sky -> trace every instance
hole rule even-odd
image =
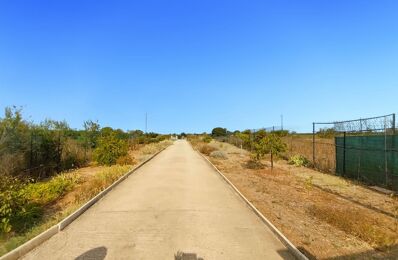
[[[161,133],[208,132],[214,127],[221,126],[233,130],[253,129],[278,125],[283,114],[285,128],[299,132],[310,131],[314,121],[332,121],[370,117],[398,112],[398,1],[335,0],[297,1],[210,1],[151,1],[80,1],[1,0],[0,5],[0,109],[13,105],[22,107],[26,118],[37,123],[47,118],[66,121],[74,128],[81,128],[85,119],[98,120],[101,125],[124,129],[145,129],[145,114],[148,113],[148,130]]]

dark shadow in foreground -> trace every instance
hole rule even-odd
[[[103,260],[107,254],[107,248],[103,246],[95,248],[94,248],[88,251],[87,251],[76,258],[74,259],[77,260]]]
[[[294,260],[296,259],[292,253],[287,249],[283,249],[281,250],[277,250],[277,252],[281,257],[282,259],[289,260]]]
[[[174,255],[175,259],[176,260],[204,260],[203,258],[199,257],[198,257],[196,253],[185,253],[181,251],[176,251],[178,252]]]

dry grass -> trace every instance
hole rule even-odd
[[[173,142],[169,140],[167,140],[157,143],[151,143],[142,147],[142,148],[140,152],[145,155],[151,155],[171,145]]]
[[[82,184],[78,189],[79,192],[75,193],[74,203],[79,203],[87,201],[103,190],[105,189],[127,172],[132,169],[132,165],[115,165],[113,166],[107,167],[102,170],[94,176],[87,181]]]
[[[368,210],[352,207],[351,208],[341,204],[321,205],[314,204],[308,208],[308,212],[316,218],[326,222],[331,225],[343,231],[348,234],[355,236],[368,243],[373,247],[382,250],[388,250],[388,248],[398,243],[398,230],[394,226],[392,220],[388,221],[379,218],[379,216],[375,214],[370,214]],[[391,228],[386,228],[386,222],[392,225]]]
[[[198,150],[202,153],[209,156],[212,152],[216,151],[217,149],[212,146],[211,146],[207,144],[203,144],[199,145],[199,146]]]
[[[322,171],[331,173],[335,173],[336,155],[335,146],[333,138],[318,138],[318,136],[315,140],[315,162],[316,168]],[[290,135],[282,138],[287,145],[287,150],[286,157],[289,158],[295,155],[302,155],[308,160],[312,162],[313,158],[313,141],[311,136],[305,135]]]

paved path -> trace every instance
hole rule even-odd
[[[269,259],[292,258],[287,250],[282,244],[201,156],[194,151],[186,141],[179,141],[165,150],[119,185],[63,231],[59,233],[25,256],[25,259],[151,259],[159,260],[172,259],[178,251],[194,253],[205,260],[234,259]]]

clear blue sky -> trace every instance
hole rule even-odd
[[[37,122],[47,118],[68,121],[73,128],[80,128],[85,119],[98,120],[104,126],[126,129],[143,129],[146,111],[149,119],[148,130],[159,132],[198,132],[209,131],[217,125],[233,130],[278,125],[282,113],[286,126],[297,131],[309,131],[313,121],[342,120],[398,112],[398,1],[335,0],[331,1],[158,1],[76,1],[2,0],[0,4],[0,109],[12,105],[23,106],[26,116]]]

